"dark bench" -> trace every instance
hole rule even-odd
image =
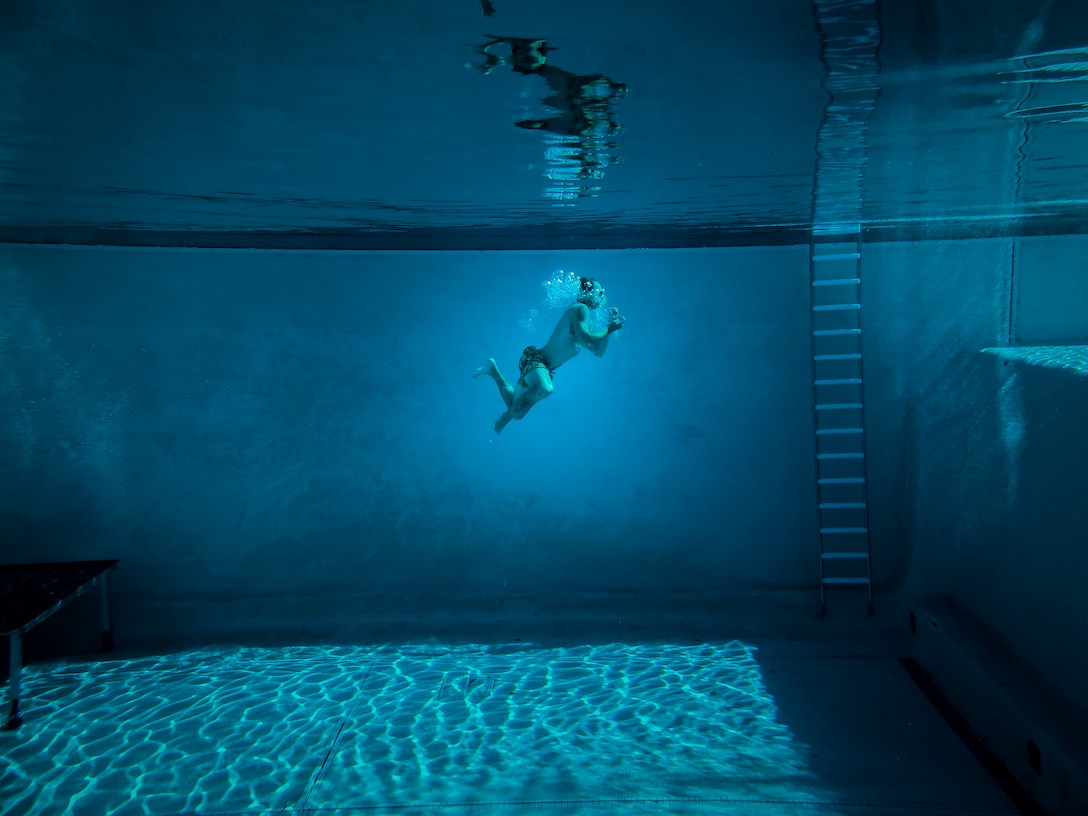
[[[23,722],[20,710],[22,659],[22,641],[24,634],[97,585],[100,589],[101,610],[102,647],[105,652],[113,649],[113,634],[108,595],[108,576],[117,567],[118,560],[85,561],[0,565],[0,634],[8,635],[10,650],[9,708],[3,730],[16,730]]]

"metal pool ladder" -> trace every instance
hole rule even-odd
[[[867,158],[866,128],[879,96],[879,48],[881,37],[877,0],[813,0],[813,7],[825,71],[823,86],[827,99],[817,138],[813,193],[810,262],[812,317],[812,364],[820,574],[821,615],[827,615],[827,588],[856,585],[866,589],[869,615],[873,614],[862,365],[862,228],[863,176]]]
[[[821,614],[826,615],[828,586],[859,585],[866,588],[869,614],[873,615],[862,366],[861,284],[860,226],[836,225],[814,231],[810,258],[812,294],[812,361],[818,509]]]

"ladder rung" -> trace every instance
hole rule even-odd
[[[822,581],[825,584],[855,584],[864,585],[870,583],[869,579],[864,577],[856,577],[854,578],[823,578]]]
[[[864,433],[863,428],[837,428],[833,429],[818,429],[816,432],[817,436],[834,435],[859,435]]]
[[[820,528],[820,534],[842,535],[853,534],[866,534],[868,531],[867,527],[830,527],[826,528]]]
[[[833,478],[824,478],[818,479],[818,484],[823,485],[864,484],[866,479],[862,477],[835,477]]]
[[[813,286],[836,286],[857,285],[861,283],[860,278],[841,278],[839,279],[834,279],[814,280],[812,283]]]
[[[845,459],[864,459],[864,453],[827,453],[825,454],[817,454],[817,459],[820,460]]]
[[[820,255],[813,254],[812,259],[813,261],[844,260],[854,260],[860,258],[860,253],[856,252],[850,253],[839,253]]]
[[[869,558],[869,554],[864,552],[826,552],[821,554],[821,558],[828,559],[865,559]]]
[[[866,502],[828,502],[826,503],[821,503],[818,505],[820,509],[863,509],[867,507]]]
[[[825,354],[815,355],[813,358],[814,361],[829,361],[852,360],[858,360],[862,359],[862,355],[859,353],[845,353],[843,354]]]
[[[863,403],[827,403],[825,404],[816,404],[815,408],[817,411],[824,410],[859,410],[863,408]]]
[[[861,304],[851,303],[846,304],[818,305],[813,307],[813,311],[818,312],[841,311],[847,311],[860,310]]]
[[[846,385],[861,385],[863,381],[859,378],[845,378],[843,379],[831,379],[817,380],[813,383],[817,386]]]
[[[817,337],[832,336],[857,335],[861,334],[861,328],[847,328],[845,329],[837,329],[817,330],[813,331],[813,336]]]

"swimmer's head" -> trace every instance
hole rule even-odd
[[[579,291],[577,300],[591,309],[598,309],[604,302],[605,291],[599,282],[592,278],[584,277],[579,278]]]
[[[580,277],[573,272],[557,270],[549,280],[543,282],[548,306],[554,309],[565,309],[577,302],[581,302],[588,306],[594,311],[598,310],[608,301],[604,294],[604,290],[595,279]]]

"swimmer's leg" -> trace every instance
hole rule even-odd
[[[511,420],[521,420],[533,405],[550,395],[553,391],[553,383],[550,374],[546,368],[539,367],[526,373],[522,381],[517,384],[511,406],[496,421],[493,426],[496,433],[500,433]]]
[[[514,395],[514,388],[506,380],[498,369],[494,358],[489,358],[484,365],[476,369],[473,375],[474,378],[484,375],[490,376],[495,382],[505,405],[509,409],[513,403]]]

